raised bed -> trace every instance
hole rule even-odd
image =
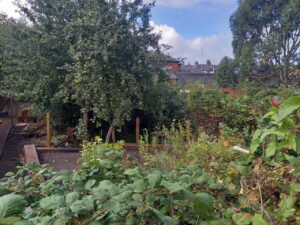
[[[80,156],[80,149],[57,148],[47,148],[37,147],[33,145],[25,145],[23,151],[24,162],[27,163],[33,162],[41,164],[48,164],[55,170],[73,170],[77,168],[78,168],[78,160]]]
[[[12,127],[11,123],[7,122],[2,123],[4,124],[0,124],[0,158],[2,155],[3,149],[7,138],[10,131]]]
[[[80,154],[81,148],[66,148],[58,147],[60,148],[44,147],[37,147],[34,145],[25,145],[23,149],[23,155],[24,163],[30,163],[32,162],[42,164],[47,164],[51,166],[55,170],[72,170],[77,169],[79,165]],[[126,151],[129,159],[136,160],[140,159],[138,151],[138,144],[125,144],[124,148]]]

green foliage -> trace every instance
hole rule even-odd
[[[23,196],[13,194],[9,194],[1,197],[0,198],[0,218],[2,218],[10,216],[22,212],[25,208],[26,201],[25,200]]]
[[[257,73],[256,68],[261,67],[261,65],[265,65],[270,68],[267,72],[274,75],[274,78],[280,80],[280,84],[287,85],[296,86],[299,82],[296,77],[292,75],[293,69],[297,62],[300,44],[299,35],[300,2],[297,0],[276,1],[260,0],[245,0],[240,2],[237,11],[232,15],[230,20],[231,24],[231,29],[233,33],[233,47],[236,58],[240,61],[243,74],[248,73],[248,76]]]
[[[149,88],[145,94],[145,100],[144,104],[143,109],[146,115],[152,126],[153,127],[149,127],[153,129],[157,126],[169,126],[174,120],[178,121],[182,121],[186,118],[187,110],[184,97],[179,88],[171,85],[169,85],[163,82],[157,82],[153,87]]]
[[[19,218],[35,224],[79,224],[91,223],[120,224],[193,224],[213,218],[224,220],[218,215],[214,215],[213,212],[216,206],[215,199],[212,195],[204,191],[208,188],[208,184],[201,184],[195,179],[201,175],[201,171],[197,166],[192,166],[177,173],[169,172],[160,172],[156,170],[143,171],[137,167],[125,168],[121,163],[121,155],[114,155],[122,152],[106,149],[100,150],[101,144],[98,151],[102,151],[102,161],[96,166],[92,164],[87,164],[74,173],[63,171],[55,172],[46,166],[41,166],[30,164],[20,168],[16,175],[3,179],[0,183],[1,187],[15,191],[28,200],[26,206],[32,208],[28,213],[23,207],[21,211],[13,211]],[[17,179],[27,179],[27,184],[19,183]],[[42,176],[47,176],[47,180],[41,180]],[[6,208],[7,203],[3,202]]]
[[[264,114],[268,112],[270,105],[270,101],[273,97],[277,97],[280,100],[287,98],[293,94],[293,90],[289,89],[268,89],[262,90],[253,88],[245,89],[243,91],[238,97],[232,98],[216,89],[197,88],[192,90],[187,97],[187,103],[195,121],[196,125],[203,127],[207,133],[216,135],[220,133],[219,124],[221,123],[230,129],[237,129],[235,133],[239,136],[249,137],[252,131],[256,130],[260,124],[261,121]],[[210,121],[209,125],[206,121]]]
[[[140,152],[145,166],[150,168],[154,167],[163,170],[166,168],[170,169],[170,170],[187,166],[191,164],[199,165],[204,171],[210,171],[212,164],[220,168],[224,165],[228,164],[230,161],[234,160],[236,155],[232,152],[228,151],[228,147],[224,147],[223,143],[217,141],[205,134],[203,134],[199,137],[195,137],[191,136],[191,131],[180,123],[176,124],[174,122],[170,128],[164,127],[153,134],[152,141],[150,142],[146,134],[140,141]],[[150,143],[152,147],[148,147]]]
[[[14,20],[1,15],[1,37],[0,41],[1,49],[0,82],[2,94],[29,100],[38,114],[43,115],[47,111],[53,112],[54,118],[65,125],[75,127],[74,120],[78,121],[81,109],[90,113],[93,117],[90,121],[102,121],[110,123],[112,128],[122,126],[124,122],[130,120],[133,110],[147,108],[155,118],[164,122],[172,116],[170,111],[179,109],[180,102],[162,100],[160,106],[153,110],[149,95],[155,99],[162,93],[166,98],[174,94],[174,100],[178,100],[176,92],[168,88],[159,91],[158,87],[164,87],[163,82],[167,80],[163,68],[165,64],[161,57],[160,48],[158,44],[159,36],[153,33],[150,24],[150,13],[153,3],[145,3],[141,1],[77,1],[65,0],[61,1],[43,0],[28,0],[17,4],[29,23]],[[154,87],[153,76],[159,76],[160,84]],[[74,112],[71,116],[68,112]]]
[[[111,1],[107,2],[99,1],[87,1],[82,5],[77,7],[77,16],[68,26],[68,31],[67,36],[72,37],[76,37],[76,41],[70,46],[69,51],[72,58],[72,63],[67,66],[70,73],[66,78],[66,88],[71,90],[68,96],[83,108],[93,111],[95,117],[110,123],[112,127],[119,127],[129,120],[133,109],[142,109],[144,101],[144,94],[147,89],[152,87],[153,68],[151,66],[155,68],[155,64],[152,60],[152,53],[151,55],[148,48],[158,49],[158,38],[153,32],[149,22],[150,12],[152,4],[145,4],[141,1],[136,1],[132,2],[128,1]]]
[[[180,164],[181,160],[185,155],[193,154],[182,168],[178,164],[170,170],[165,160],[165,168],[159,165],[143,163],[142,168],[136,163],[129,163],[124,156],[120,144],[115,146],[99,143],[85,143],[82,155],[82,167],[76,171],[54,171],[45,165],[28,164],[20,168],[16,174],[9,173],[6,178],[0,180],[1,200],[0,213],[3,208],[6,213],[2,214],[4,224],[11,225],[17,221],[21,224],[150,224],[266,224],[276,221],[277,224],[293,224],[300,219],[297,210],[299,202],[297,195],[299,191],[299,161],[294,155],[286,156],[288,164],[279,165],[269,164],[268,160],[255,159],[252,155],[249,160],[240,162],[236,161],[236,157],[226,149],[215,150],[216,143],[206,137],[201,137],[197,142],[189,141],[189,149],[184,149],[184,143],[186,139],[190,140],[189,131],[179,127],[179,129],[165,130],[168,138],[164,137],[163,142],[170,144],[167,152],[174,162]],[[175,139],[181,139],[175,142],[183,145],[175,147],[174,143]],[[9,198],[9,201],[1,201]],[[160,156],[159,152],[155,153]]]
[[[253,152],[257,151],[259,146],[263,143],[264,149],[263,154],[267,157],[278,157],[284,160],[284,151],[288,151],[290,155],[294,150],[294,154],[300,154],[299,141],[299,126],[298,122],[299,118],[299,114],[298,110],[300,107],[300,96],[292,96],[285,100],[279,108],[273,107],[269,113],[265,115],[265,118],[270,118],[271,120],[270,125],[263,129],[260,129],[255,132],[252,143],[251,148]]]
[[[104,154],[103,150],[107,150],[109,149],[114,150],[115,153],[119,155],[118,151],[122,151],[124,143],[123,141],[117,142],[119,143],[113,144],[104,143],[101,141],[103,140],[98,137],[96,137],[96,141],[91,143],[86,141],[83,145],[83,149],[81,152],[81,159],[83,164],[86,164],[95,166],[97,165],[105,163],[102,161],[103,157],[107,158],[107,155]]]
[[[235,61],[232,59],[228,57],[224,57],[218,66],[216,75],[217,77],[217,82],[219,87],[228,88],[232,88],[236,87],[239,83],[238,74],[237,76],[236,70],[237,66]]]

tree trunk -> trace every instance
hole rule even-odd
[[[107,134],[106,139],[106,143],[109,143],[114,129],[114,123],[112,123],[111,122],[110,127]]]
[[[284,87],[287,88],[289,87],[289,74],[290,76],[289,72],[290,72],[288,63],[286,61],[286,63],[283,68],[282,71],[282,79],[281,83],[282,82]]]

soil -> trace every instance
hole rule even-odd
[[[38,151],[38,156],[41,164],[46,164],[50,165],[53,169],[57,171],[62,170],[68,170],[72,171],[79,168],[79,163],[80,153],[75,151],[67,151],[69,150],[61,151],[57,151],[57,149],[54,153],[54,151],[41,152],[43,151]],[[128,150],[126,151],[127,159],[140,161],[140,157],[137,151],[133,150]]]
[[[0,159],[0,178],[4,177],[4,175],[8,172],[16,172],[17,168],[16,167],[21,165],[21,151],[24,145],[31,144],[32,144],[34,140],[30,137],[25,137],[17,134],[22,132],[22,127],[14,126],[11,130],[6,140],[1,158]]]
[[[69,152],[63,151],[65,152],[54,151],[56,152],[38,152],[38,156],[41,164],[47,164],[51,166],[54,170],[68,170],[72,171],[78,168],[78,162],[80,155],[80,153],[78,152]]]

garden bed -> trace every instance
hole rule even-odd
[[[70,170],[70,171],[74,170],[78,168],[78,163],[80,156],[79,150],[78,152],[73,151],[67,152],[67,150],[65,151],[38,151],[38,157],[41,164],[47,164],[51,166],[54,170]]]
[[[37,147],[33,145],[25,145],[23,151],[24,162],[27,163],[33,162],[41,164],[47,164],[51,166],[55,170],[69,170],[71,171],[77,169],[79,166],[80,150],[82,149],[76,148],[55,148],[41,147]],[[138,145],[134,144],[126,144],[124,147],[129,160],[140,160],[138,149]]]

